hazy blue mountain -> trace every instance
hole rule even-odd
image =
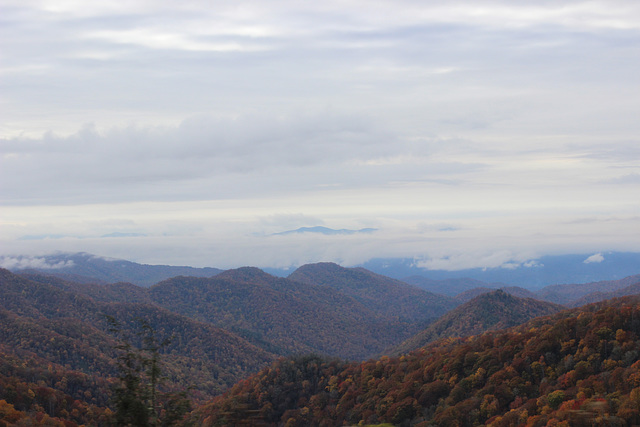
[[[86,253],[61,253],[37,257],[28,257],[24,256],[0,258],[0,265],[14,272],[39,272],[69,280],[82,283],[105,283],[128,282],[141,286],[148,287],[163,280],[178,276],[212,277],[224,271],[216,268],[198,268],[183,266],[151,265],[137,263],[124,260],[102,257]]]
[[[466,278],[459,278],[438,280],[432,279],[422,276],[410,276],[412,277],[403,278],[402,281],[411,284],[427,291],[452,296],[456,296],[464,292],[479,288],[497,289],[505,285],[502,284],[489,284],[479,280]]]
[[[640,275],[634,275],[619,280],[607,281],[602,281],[580,284],[565,284],[548,286],[536,292],[538,298],[544,300],[560,304],[571,305],[572,302],[595,292],[610,292],[622,289],[640,282]]]
[[[607,292],[603,292],[599,291],[591,293],[577,300],[571,302],[566,306],[573,307],[580,307],[585,305],[602,301],[610,299],[615,298],[640,294],[640,278],[638,278],[638,282],[634,284],[624,288],[613,291]]]
[[[539,289],[548,285],[567,283],[586,283],[607,280],[617,280],[640,273],[640,253],[630,252],[603,252],[598,254],[581,254],[550,256],[544,256],[526,263],[518,263],[510,264],[508,268],[478,268],[453,271],[439,270],[429,270],[417,267],[414,259],[373,259],[360,265],[376,273],[399,279],[414,276],[420,276],[434,280],[453,279],[463,277],[479,280],[488,283],[501,283],[523,287],[529,289]]]
[[[313,227],[302,227],[294,230],[290,230],[273,234],[274,235],[285,235],[305,233],[316,233],[326,235],[348,235],[360,233],[372,233],[378,229],[372,228],[365,228],[357,230],[345,229],[333,229],[322,226],[315,226]]]

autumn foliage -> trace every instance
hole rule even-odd
[[[203,426],[229,425],[239,419],[252,420],[255,425],[322,426],[379,424],[384,422],[398,425],[437,426],[463,426],[486,425],[496,426],[597,425],[638,425],[640,418],[640,307],[637,299],[627,299],[589,307],[535,320],[523,326],[500,332],[492,332],[470,338],[441,340],[415,352],[395,358],[384,357],[360,363],[346,363],[314,357],[284,359],[234,387],[225,395],[211,402],[194,413],[194,421]]]

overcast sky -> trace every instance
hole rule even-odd
[[[640,2],[635,0],[569,1],[303,1],[0,0],[0,246],[1,254],[39,254],[55,251],[82,251],[141,262],[230,268],[243,265],[282,267],[326,260],[352,265],[374,257],[413,257],[426,268],[447,268],[511,266],[547,254],[640,251]],[[276,233],[312,226],[354,230],[374,228],[374,232],[331,235]]]

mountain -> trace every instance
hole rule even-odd
[[[117,302],[144,303],[151,304],[153,302],[149,296],[148,289],[129,283],[124,282],[99,284],[70,281],[60,277],[29,270],[17,273],[17,275],[33,282],[45,284],[70,292],[86,295],[97,301],[108,302]]]
[[[311,352],[353,359],[370,357],[418,332],[427,319],[445,312],[452,303],[444,297],[433,296],[412,286],[363,271],[357,271],[358,277],[367,279],[364,285],[378,292],[383,284],[393,291],[394,305],[365,303],[339,289],[272,276],[255,267],[244,267],[223,272],[212,278],[201,278],[180,276],[163,281],[149,288],[144,288],[126,283],[119,283],[102,285],[71,283],[55,277],[31,273],[20,273],[24,277],[71,292],[85,295],[102,302],[133,302],[156,305],[175,313],[231,331],[268,352],[283,355]],[[390,298],[392,294],[387,292],[382,298]],[[405,310],[404,305],[414,309]]]
[[[305,265],[294,271],[288,278],[297,282],[335,289],[355,299],[366,307],[389,316],[395,316],[401,320],[417,322],[424,321],[438,317],[455,306],[455,302],[449,297],[428,292],[403,282],[376,274],[363,268],[345,268],[333,263],[319,263]]]
[[[150,265],[136,263],[123,260],[101,257],[86,253],[75,253],[71,254],[62,253],[58,254],[35,257],[18,256],[14,257],[6,256],[0,258],[0,265],[14,272],[36,272],[56,276],[66,280],[82,283],[104,283],[127,282],[146,287],[150,286],[160,281],[180,275],[202,277],[211,277],[219,274],[222,270],[214,268],[197,268],[182,266]]]
[[[573,301],[583,297],[594,292],[609,292],[624,288],[640,281],[640,275],[634,275],[617,280],[609,281],[603,281],[580,284],[561,284],[548,286],[536,292],[537,298],[560,304],[569,304]]]
[[[636,295],[640,294],[640,280],[634,284],[624,288],[613,291],[607,292],[601,292],[599,291],[591,293],[579,299],[573,301],[567,305],[571,307],[579,307],[584,305],[598,302],[614,298],[632,295]]]
[[[598,253],[543,256],[525,261],[513,260],[504,263],[502,267],[486,268],[456,269],[453,265],[451,270],[430,269],[420,265],[428,265],[429,259],[421,264],[419,260],[400,258],[372,259],[359,266],[379,274],[398,279],[414,276],[421,276],[433,280],[456,279],[462,277],[470,278],[487,283],[502,283],[526,288],[532,290],[539,289],[545,286],[561,283],[584,283],[617,280],[640,273],[640,253],[634,252],[604,252]]]
[[[496,289],[502,286],[501,284],[488,284],[479,280],[465,278],[461,278],[437,280],[421,276],[411,276],[402,279],[402,281],[413,285],[428,291],[454,297],[464,292],[470,291],[477,288]]]
[[[161,282],[149,289],[150,298],[157,304],[177,313],[233,331],[255,344],[272,352],[283,355],[297,353],[315,352],[353,359],[362,359],[376,354],[391,343],[396,343],[416,330],[417,326],[412,322],[398,320],[397,316],[389,316],[383,311],[377,311],[363,304],[356,299],[335,289],[272,276],[256,268],[245,267],[226,271],[212,278],[178,277]]]
[[[117,339],[111,331],[112,326],[106,318],[111,317],[120,324],[122,333],[131,337],[132,342],[139,341],[140,319],[156,331],[158,340],[175,337],[165,349],[166,371],[171,375],[173,385],[193,385],[195,394],[201,398],[214,395],[246,375],[273,360],[275,356],[251,344],[237,335],[205,323],[196,321],[151,304],[112,302],[104,303],[82,294],[66,291],[52,285],[31,281],[0,268],[0,299],[3,303],[0,313],[0,344],[19,352],[28,352],[71,370],[107,378],[116,374]]]
[[[461,304],[469,301],[478,296],[483,294],[488,293],[495,291],[495,289],[484,287],[480,287],[478,288],[474,288],[467,291],[461,293],[455,296],[455,301]],[[505,286],[500,289],[511,295],[521,298],[527,298],[540,299],[536,294],[526,289],[520,287],[512,286]]]
[[[385,357],[358,363],[348,363],[311,356],[280,360],[192,413],[190,421],[203,426],[233,425],[298,426],[370,425],[385,423],[401,426],[465,426],[488,425],[498,426],[591,425],[640,425],[640,298],[626,298],[534,319],[526,324],[503,331],[490,332],[469,338],[440,340],[412,353],[394,358]]]
[[[498,290],[480,295],[470,301],[452,310],[444,315],[425,329],[391,350],[388,354],[399,354],[406,353],[424,346],[431,342],[444,338],[461,337],[480,334],[487,331],[498,330],[522,324],[533,318],[553,314],[564,309],[562,306],[529,298],[520,298],[512,295],[503,290]]]
[[[273,234],[274,235],[285,235],[307,233],[315,233],[325,235],[349,235],[363,233],[369,234],[378,230],[374,228],[365,228],[356,230],[346,229],[333,229],[321,226],[315,226],[313,227],[301,227],[297,229],[293,230],[289,230]]]

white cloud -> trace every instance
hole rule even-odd
[[[589,257],[582,262],[586,264],[593,263],[599,263],[603,261],[604,261],[604,257],[600,252]]]
[[[13,256],[0,256],[0,267],[13,270],[32,269],[59,269],[69,267],[71,267],[75,264],[70,260],[51,263],[44,257]]]

